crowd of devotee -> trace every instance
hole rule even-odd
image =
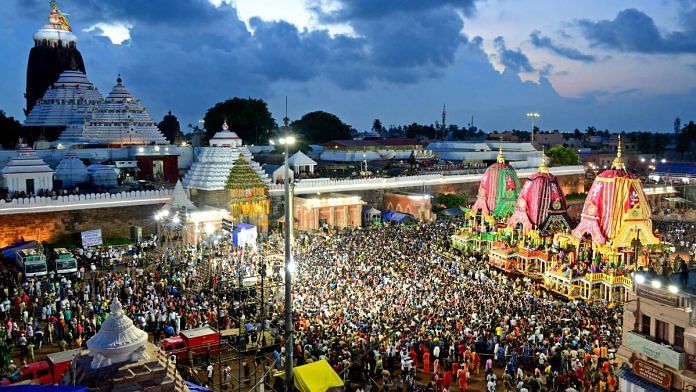
[[[454,220],[410,225],[398,225],[298,236],[295,254],[298,268],[294,282],[295,360],[298,365],[325,358],[353,391],[375,385],[385,391],[408,390],[484,390],[529,391],[578,389],[617,390],[617,380],[613,373],[613,353],[620,343],[622,311],[608,306],[560,301],[549,296],[535,282],[490,271],[483,256],[453,254],[448,241],[460,223]],[[3,276],[0,305],[1,331],[8,343],[15,344],[20,361],[31,362],[39,351],[68,349],[82,346],[96,332],[107,315],[109,299],[118,294],[128,315],[156,341],[185,329],[208,325],[222,329],[244,326],[251,332],[261,321],[259,314],[223,292],[212,293],[208,287],[225,287],[224,276],[253,275],[257,269],[264,268],[269,280],[279,280],[282,273],[282,258],[275,263],[252,252],[214,246],[204,253],[190,247],[164,253],[155,238],[135,247],[77,251],[80,271],[73,277],[50,276],[44,281],[34,280],[18,283],[9,276]],[[272,325],[282,325],[282,294],[270,291],[270,298],[279,297],[267,310]],[[274,354],[276,368],[282,369],[285,358],[279,347]],[[266,248],[279,248],[277,235],[265,244]]]

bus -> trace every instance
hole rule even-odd
[[[22,273],[25,278],[46,276],[48,268],[47,267],[46,257],[44,253],[43,248],[40,244],[35,247],[18,249],[16,252],[15,261],[18,271]]]
[[[53,254],[55,262],[55,269],[56,273],[61,275],[75,273],[77,272],[77,262],[73,254],[68,250],[64,248],[57,248],[53,250]]]

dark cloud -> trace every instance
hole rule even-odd
[[[661,33],[652,18],[639,10],[631,8],[619,12],[614,20],[591,21],[586,19],[577,21],[584,36],[592,45],[618,51],[661,54],[678,53],[696,53],[696,30],[693,26],[696,22],[696,13],[692,10],[683,13],[680,19],[683,25],[688,27],[682,31],[673,31],[665,34]]]
[[[507,48],[504,38],[501,36],[495,37],[494,43],[497,53],[497,57],[500,63],[505,67],[506,71],[511,71],[515,73],[526,72],[532,72],[535,70],[528,58],[520,49],[515,49],[515,50]]]
[[[535,31],[530,34],[531,44],[538,48],[545,48],[558,55],[567,59],[585,62],[594,62],[598,59],[593,55],[584,53],[574,48],[569,47],[554,43],[549,37],[542,35],[540,31]]]
[[[423,12],[435,9],[441,9],[446,8],[454,10],[458,10],[469,16],[473,15],[475,11],[475,0],[382,0],[378,1],[374,0],[342,0],[338,1],[338,7],[333,4],[329,7],[331,11],[325,12],[322,6],[326,4],[328,0],[309,0],[310,9],[311,9],[320,16],[322,20],[329,22],[343,22],[359,20],[379,19],[399,13],[417,14]]]

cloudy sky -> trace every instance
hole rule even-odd
[[[531,111],[541,112],[540,128],[570,130],[591,125],[612,130],[671,130],[675,117],[696,120],[696,0],[582,0],[377,0],[59,0],[60,9],[66,13],[79,40],[78,46],[86,62],[88,76],[106,96],[120,72],[126,85],[158,121],[168,109],[179,117],[183,127],[203,117],[206,109],[218,101],[234,96],[266,99],[276,120],[284,116],[284,96],[289,96],[289,115],[292,120],[311,110],[330,111],[358,129],[369,129],[374,118],[380,118],[385,125],[438,121],[443,104],[447,105],[448,123],[467,124],[473,115],[475,125],[490,130],[530,127],[524,113]],[[35,31],[46,21],[49,0],[4,0],[0,9],[0,50],[4,55],[0,65],[0,109],[21,119],[27,58]]]

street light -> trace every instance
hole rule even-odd
[[[284,257],[285,271],[285,351],[286,359],[285,364],[286,392],[293,392],[294,388],[293,371],[293,330],[291,292],[291,274],[294,267],[291,251],[291,236],[292,224],[290,204],[290,177],[288,160],[289,152],[289,146],[296,142],[296,138],[289,133],[292,129],[286,125],[282,128],[285,134],[276,141],[270,140],[271,145],[279,144],[284,146],[284,183],[285,205],[285,237],[284,241],[285,253]]]
[[[535,120],[538,120],[541,116],[539,113],[535,112],[528,112],[525,116],[531,120],[531,142],[533,145],[534,141],[534,128]]]

